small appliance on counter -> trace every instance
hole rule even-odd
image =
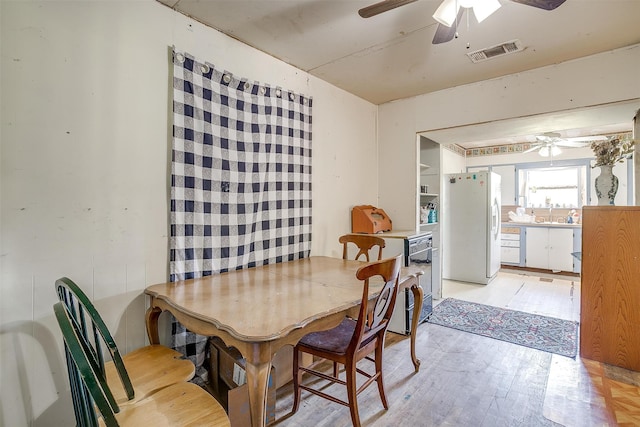
[[[352,233],[369,233],[367,234],[379,233],[392,230],[392,222],[384,210],[370,205],[353,206],[351,213],[352,225]]]

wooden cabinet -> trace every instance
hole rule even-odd
[[[640,207],[596,206],[583,207],[582,238],[581,317],[580,326],[580,355],[586,358],[640,372]]]
[[[574,250],[574,230],[569,228],[533,227],[527,227],[526,234],[526,267],[534,268],[547,269],[554,271],[558,271],[573,272],[574,266],[574,257],[571,255]]]

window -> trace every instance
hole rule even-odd
[[[587,167],[582,165],[572,166],[538,167],[519,167],[519,199],[521,206],[529,208],[544,208],[548,207],[565,208],[580,208],[586,204],[586,193]]]

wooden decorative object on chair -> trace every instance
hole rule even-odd
[[[191,361],[184,359],[181,353],[162,345],[149,345],[122,356],[109,330],[95,307],[83,291],[70,279],[64,277],[57,280],[55,285],[60,301],[64,303],[76,322],[81,325],[84,339],[92,343],[98,358],[99,366],[109,385],[117,402],[123,404],[129,401],[137,401],[158,390],[172,384],[189,381],[195,375],[195,367]],[[105,362],[103,352],[103,344],[112,360]]]
[[[157,427],[206,425],[212,427],[230,427],[229,420],[222,406],[209,394],[197,385],[187,382],[181,382],[167,386],[150,394],[143,399],[123,405],[118,405],[108,384],[102,368],[100,358],[93,347],[90,337],[85,337],[86,325],[78,323],[63,301],[54,304],[54,312],[64,339],[67,366],[76,416],[76,425],[80,427],[152,426]]]
[[[382,251],[385,246],[385,240],[379,237],[367,235],[348,234],[340,237],[339,241],[343,246],[343,259],[348,259],[348,247],[349,243],[353,243],[358,247],[359,251],[353,259],[358,260],[363,254],[367,262],[371,261],[369,254],[370,250],[378,246],[378,251],[377,260],[382,260]]]
[[[363,296],[357,320],[348,317],[343,320],[340,325],[330,330],[307,334],[299,341],[294,350],[293,370],[294,402],[292,414],[298,411],[302,389],[332,401],[349,407],[354,427],[360,427],[357,399],[357,395],[375,381],[384,407],[388,410],[388,404],[385,393],[382,372],[385,334],[393,309],[397,291],[401,261],[401,256],[367,264],[357,270],[356,277],[363,282]],[[347,389],[348,401],[343,401],[317,389],[301,384],[304,373],[308,373],[330,382],[345,385]],[[345,366],[345,380],[340,379],[334,372],[333,376],[317,370],[317,366],[322,360],[309,367],[302,367],[299,363],[301,353],[308,353],[325,360],[339,363]],[[372,305],[369,299],[369,289],[370,279],[380,275],[385,283]],[[356,366],[357,362],[365,358],[375,363],[375,374],[369,374]],[[368,378],[357,390],[356,377],[358,373]],[[373,353],[375,358],[369,357]]]

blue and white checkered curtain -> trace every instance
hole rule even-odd
[[[308,257],[311,243],[311,121],[312,99],[290,91],[236,77],[207,63],[198,61],[189,54],[173,51],[173,104],[174,118],[171,172],[170,241],[170,281],[183,280],[249,267]],[[175,347],[191,356],[194,352],[199,354],[196,365],[201,366],[205,356],[198,344],[207,340],[184,333],[184,327],[173,324]]]

